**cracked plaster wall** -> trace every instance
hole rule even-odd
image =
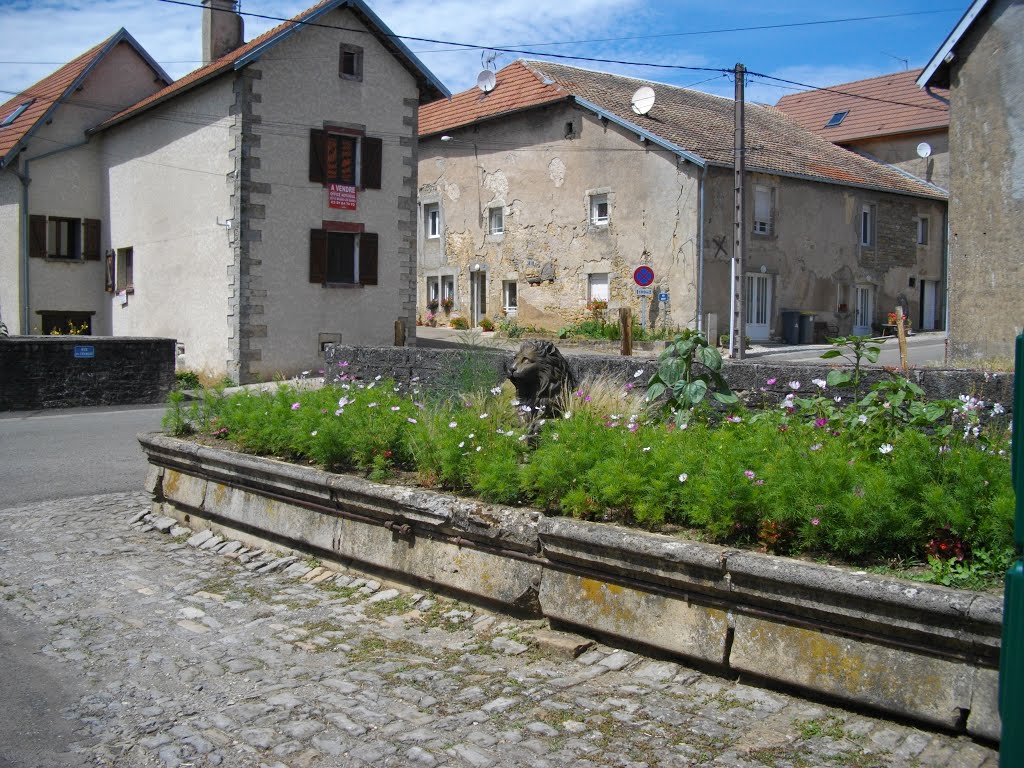
[[[852,331],[853,311],[839,312],[839,285],[874,285],[875,307],[873,322],[882,323],[902,295],[914,328],[920,327],[920,280],[942,281],[942,224],[945,202],[751,172],[748,176],[748,225],[746,273],[768,274],[772,280],[771,336],[781,337],[781,310],[788,309],[815,312],[817,320],[828,323],[831,332],[845,334]],[[728,328],[730,275],[733,234],[733,177],[731,169],[711,169],[706,194],[704,311],[717,313],[720,333]],[[758,183],[774,189],[772,234],[753,234],[753,187]],[[860,246],[860,217],[863,204],[875,204],[877,214],[875,248]],[[916,245],[918,215],[929,216],[931,236],[927,245]],[[852,309],[852,287],[846,303]]]
[[[561,104],[452,133],[451,142],[429,137],[420,146],[419,312],[426,313],[426,277],[454,274],[456,284],[455,313],[469,317],[469,276],[478,264],[487,275],[487,315],[493,319],[502,315],[502,281],[515,280],[518,288],[518,321],[556,330],[581,316],[587,300],[588,274],[608,272],[611,310],[629,305],[639,317],[640,301],[634,294],[633,270],[642,263],[653,267],[656,277],[655,290],[671,293],[668,319],[655,302],[648,302],[650,322],[683,326],[694,323],[696,307],[699,169],[668,152],[641,144],[636,136],[572,106]],[[443,225],[443,238],[428,242],[423,236],[422,205],[439,201]],[[589,224],[589,194],[608,194],[609,224]],[[504,234],[487,234],[489,208],[503,208]],[[568,123],[572,124],[571,137],[566,138]]]

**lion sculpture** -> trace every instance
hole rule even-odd
[[[511,366],[506,365],[506,374],[515,386],[520,405],[530,407],[529,416],[548,418],[560,415],[561,411],[559,401],[562,395],[576,386],[576,379],[568,363],[551,341],[525,341],[516,353]]]

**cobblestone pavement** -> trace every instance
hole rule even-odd
[[[147,766],[565,766],[894,767],[997,766],[996,752],[963,738],[928,732],[699,673],[683,666],[596,644],[574,660],[535,622],[508,619],[459,602],[382,583],[364,575],[327,571],[314,562],[248,551],[239,544],[149,518],[145,494],[112,494],[0,510],[0,619],[31,626],[46,662],[77,673],[81,697],[66,701],[62,715],[74,728],[68,765]]]

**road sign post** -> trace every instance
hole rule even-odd
[[[641,297],[641,328],[646,331],[647,307],[647,297],[653,296],[653,289],[651,285],[654,281],[654,273],[652,268],[644,265],[636,268],[634,272],[634,280],[637,285],[637,295]]]

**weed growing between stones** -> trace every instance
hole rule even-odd
[[[553,514],[684,532],[709,541],[783,554],[803,554],[872,565],[896,559],[930,564],[917,576],[951,586],[976,586],[999,580],[1012,550],[1013,492],[1010,480],[1008,420],[1003,408],[965,395],[956,400],[924,402],[919,386],[895,375],[859,398],[849,398],[856,385],[853,376],[789,383],[790,394],[778,405],[747,409],[732,403],[728,412],[711,406],[708,397],[677,397],[675,413],[636,397],[646,382],[691,388],[696,380],[640,366],[626,385],[589,381],[567,395],[560,419],[538,419],[515,400],[512,385],[481,387],[482,378],[467,374],[471,389],[457,397],[429,397],[414,383],[410,388],[379,378],[369,382],[345,378],[337,385],[315,390],[281,387],[273,393],[249,392],[210,398],[192,417],[172,395],[168,429],[184,431],[183,423],[212,436],[227,437],[244,451],[312,462],[330,470],[358,471],[377,481],[417,478],[422,485],[508,504],[528,504]]]

